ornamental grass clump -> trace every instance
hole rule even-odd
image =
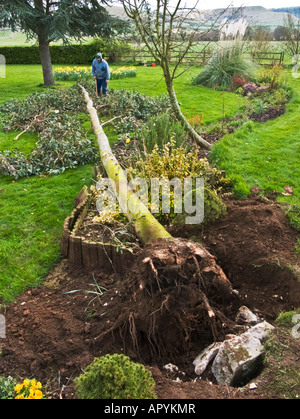
[[[84,373],[75,380],[75,390],[79,399],[155,399],[156,395],[154,391],[155,383],[151,373],[141,364],[132,362],[129,357],[121,354],[115,354],[113,355],[107,355],[99,358],[95,358],[92,364],[87,367]]]
[[[212,57],[199,75],[193,79],[193,84],[206,86],[210,88],[217,89],[228,90],[233,87],[233,78],[239,77],[245,80],[251,79],[254,75],[256,68],[255,64],[248,59],[243,52],[242,46],[237,42],[230,46],[217,49]]]

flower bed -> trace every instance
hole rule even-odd
[[[63,257],[67,259],[73,264],[78,267],[103,269],[108,273],[122,273],[131,265],[134,259],[134,251],[139,248],[136,238],[132,239],[131,243],[112,240],[118,235],[113,233],[113,227],[108,228],[113,235],[107,237],[107,230],[99,231],[102,223],[98,220],[93,220],[95,213],[91,219],[90,212],[93,211],[91,191],[84,187],[80,192],[75,201],[76,208],[72,211],[71,216],[66,218],[64,224],[61,242],[61,250]],[[88,224],[92,227],[87,228]],[[124,225],[122,230],[125,230]]]

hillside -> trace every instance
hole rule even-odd
[[[274,28],[283,24],[284,19],[287,15],[289,11],[282,10],[280,9],[275,11],[267,9],[261,6],[253,6],[249,7],[246,7],[240,10],[236,8],[229,8],[226,13],[223,14],[224,18],[228,18],[233,15],[246,18],[250,23],[251,25],[260,26],[267,26],[274,29]],[[207,21],[208,23],[214,21],[216,16],[221,15],[223,9],[214,9],[212,10],[199,10],[194,12],[189,15],[189,21],[192,22],[203,22]],[[126,18],[126,16],[122,8],[122,7],[113,6],[108,8],[112,15],[122,18]]]
[[[250,24],[256,26],[267,26],[271,29],[275,29],[277,26],[281,26],[283,24],[284,20],[288,13],[296,13],[294,8],[286,8],[270,10],[260,6],[255,6],[251,7],[246,7],[238,11],[238,8],[229,8],[223,16],[224,18],[228,18],[233,15],[237,17],[245,17]],[[202,26],[201,23],[205,22],[208,27],[215,21],[216,16],[222,14],[222,9],[215,9],[213,10],[199,10],[190,14],[189,21],[185,27],[199,25],[201,24],[201,29],[205,29],[205,25]],[[23,44],[31,45],[35,43],[34,39],[28,42],[25,35],[17,32],[13,33],[9,30],[0,30],[0,46],[25,45]],[[109,6],[108,9],[111,15],[124,19],[127,18],[125,13],[122,7],[114,6]],[[296,8],[298,11],[300,17],[300,8]]]
[[[275,12],[284,12],[289,13],[293,15],[298,18],[300,17],[300,7],[281,7],[283,8],[271,9],[271,10]]]
[[[230,8],[223,14],[224,18],[230,18],[231,16],[238,17],[242,17],[246,19],[251,25],[258,26],[267,26],[274,29],[274,28],[283,25],[284,19],[287,15],[287,12],[281,11],[276,12],[265,8],[261,6],[253,6],[251,7],[245,7],[240,10],[237,8]],[[204,20],[213,21],[215,17],[222,14],[222,9],[215,9],[211,10],[207,10],[195,12],[192,14],[193,20]]]

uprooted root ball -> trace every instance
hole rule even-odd
[[[216,340],[230,323],[226,313],[234,300],[234,296],[231,285],[221,268],[217,264],[215,258],[200,244],[181,239],[174,240],[160,240],[148,246],[140,252],[133,267],[129,272],[124,282],[123,297],[120,307],[120,313],[115,322],[109,329],[103,332],[102,336],[118,329],[125,340],[129,335],[135,352],[139,354],[139,348],[144,344],[148,345],[152,358],[161,358],[165,355],[177,354],[194,341],[209,334],[211,339]]]

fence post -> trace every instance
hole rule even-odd
[[[6,78],[6,60],[5,56],[0,54],[0,78]]]
[[[5,339],[6,337],[6,321],[4,316],[2,315],[0,315],[0,339]]]

